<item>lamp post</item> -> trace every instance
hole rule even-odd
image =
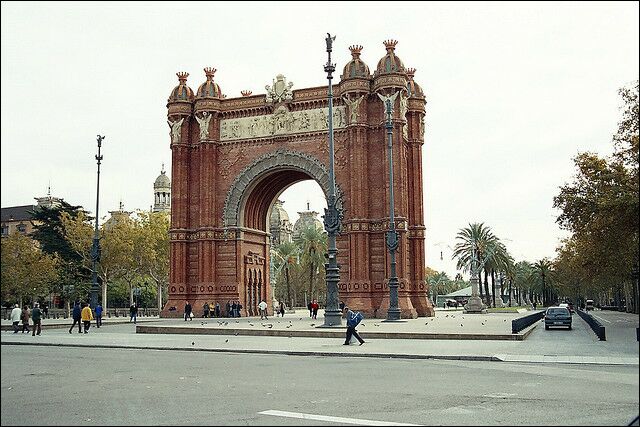
[[[101,151],[102,140],[106,137],[97,135],[98,153],[95,157],[97,161],[97,189],[96,200],[95,223],[95,229],[92,250],[91,254],[93,263],[92,270],[92,285],[90,293],[90,301],[91,307],[95,308],[98,303],[98,297],[99,289],[97,277],[97,264],[100,259],[100,251],[98,224],[99,193],[100,171],[100,166],[102,158]]]
[[[389,293],[389,308],[387,314],[387,320],[399,320],[401,316],[401,312],[398,306],[398,281],[396,269],[396,251],[399,245],[399,236],[395,228],[394,207],[393,175],[392,134],[393,127],[392,120],[393,106],[397,97],[400,92],[396,92],[392,95],[388,96],[378,95],[386,107],[386,113],[387,119],[385,125],[387,131],[388,141],[389,175],[390,221],[390,227],[386,237],[386,245],[389,250],[391,259],[391,265],[390,276],[388,281]]]
[[[328,261],[325,265],[326,273],[327,292],[324,322],[324,326],[340,326],[342,321],[342,314],[338,306],[338,283],[340,278],[337,257],[336,237],[339,232],[343,213],[341,208],[338,208],[337,202],[334,167],[334,148],[332,74],[335,70],[335,65],[331,61],[332,44],[336,36],[331,37],[327,32],[326,43],[326,49],[328,56],[328,60],[323,70],[327,72],[328,86],[328,115],[329,161],[329,192],[327,200],[328,207],[325,209],[324,224],[328,237]]]

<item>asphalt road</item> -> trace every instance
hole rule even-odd
[[[227,354],[197,352],[49,347],[2,345],[1,350],[1,425],[334,425],[352,423],[375,425],[370,421],[439,425],[624,425],[638,413],[639,378],[637,366],[604,366],[415,360],[336,358]],[[270,410],[306,414],[304,419],[263,414]],[[336,420],[308,419],[314,415],[343,418]]]

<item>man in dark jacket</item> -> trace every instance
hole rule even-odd
[[[79,301],[76,301],[73,308],[72,315],[73,319],[73,323],[69,331],[71,335],[72,331],[77,322],[79,328],[78,333],[82,333],[81,311],[81,309]]]
[[[187,319],[188,319],[192,321],[191,312],[192,314],[192,307],[190,303],[188,302],[186,302],[184,310],[184,320],[187,321]]]
[[[32,336],[36,336],[36,328],[37,330],[37,335],[41,335],[41,318],[42,314],[40,309],[39,307],[39,303],[35,303],[31,315],[32,313],[33,327]]]

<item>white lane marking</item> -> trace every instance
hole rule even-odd
[[[374,426],[419,426],[416,424],[402,423],[386,421],[365,420],[365,419],[348,418],[328,416],[291,412],[275,410],[268,410],[266,411],[259,412],[259,414],[293,418],[312,420],[325,421],[344,424],[350,424]]]
[[[603,321],[607,323],[611,323],[611,321],[604,319],[598,316],[596,316],[592,314],[593,317],[599,320]]]

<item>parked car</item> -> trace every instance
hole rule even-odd
[[[594,310],[594,301],[590,299],[587,299],[585,305],[585,311]]]
[[[447,307],[458,307],[458,302],[456,300],[452,299],[447,299],[445,304],[446,304]]]
[[[572,317],[570,312],[567,307],[549,307],[545,313],[544,321],[545,325],[545,329],[547,330],[551,327],[561,326],[566,327],[570,330],[572,329]]]
[[[570,312],[572,314],[574,313],[573,306],[571,303],[563,303],[559,304],[559,307],[563,307],[567,308]]]

